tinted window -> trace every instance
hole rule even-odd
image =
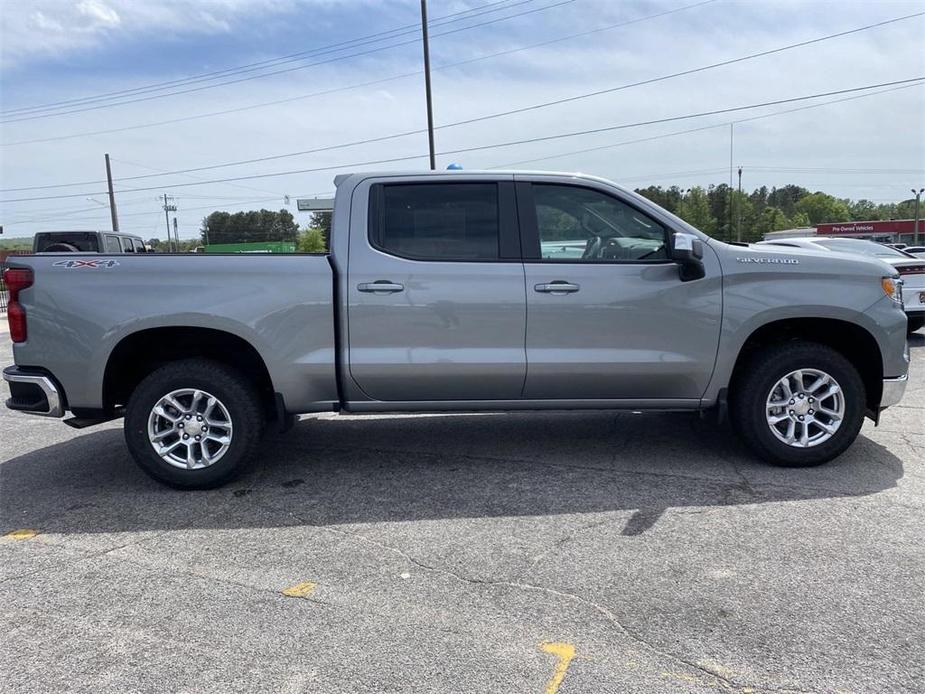
[[[494,260],[499,258],[499,223],[498,186],[494,183],[449,183],[434,184],[383,185],[379,190],[378,220],[373,220],[372,238],[374,245],[387,252],[414,259],[433,260]]]
[[[610,262],[667,259],[666,231],[664,227],[639,211],[615,198],[591,189],[564,185],[534,184],[532,188],[535,202],[541,259],[564,260],[575,262]]]
[[[143,244],[140,240],[136,239],[131,239],[136,253],[142,253],[146,252],[145,248]]]
[[[98,238],[97,234],[90,232],[42,232],[35,235],[34,248],[35,252],[41,252],[57,244],[65,244],[74,248],[79,251],[88,252],[94,252],[99,251]],[[56,246],[56,250],[63,250],[65,249]]]
[[[898,250],[875,242],[857,239],[827,239],[825,240],[815,240],[814,242],[833,251],[868,255],[878,257],[896,257],[905,258],[910,255]]]
[[[125,253],[133,253],[134,249],[131,238],[126,237],[121,237],[121,242]]]
[[[104,243],[104,252],[109,253],[121,253],[121,247],[118,236],[106,235]]]

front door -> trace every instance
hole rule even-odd
[[[640,209],[630,197],[603,185],[573,183],[540,177],[518,177],[517,192],[521,229],[524,238],[528,320],[526,345],[528,368],[524,397],[531,399],[700,399],[713,371],[719,335],[722,303],[720,274],[716,258],[706,258],[707,276],[697,281],[681,282],[677,265],[669,260],[668,227]]]
[[[349,372],[356,385],[371,399],[389,401],[504,400],[520,398],[526,373],[524,272],[520,254],[513,183],[475,177],[470,181],[455,175],[432,183],[416,181],[375,183],[370,187],[367,233],[356,233],[351,223],[348,293]]]

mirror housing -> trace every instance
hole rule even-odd
[[[679,273],[682,281],[690,281],[703,278],[706,274],[702,260],[703,256],[703,241],[691,234],[677,232],[672,235],[671,258],[679,267]]]

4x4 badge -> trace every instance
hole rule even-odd
[[[101,259],[87,260],[73,259],[71,260],[63,260],[53,263],[53,266],[71,269],[86,268],[91,268],[95,269],[102,268],[110,268],[119,265],[119,261],[112,259]]]

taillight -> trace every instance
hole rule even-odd
[[[18,301],[20,291],[33,285],[34,278],[32,270],[27,268],[7,268],[2,275],[9,292],[9,297],[7,313],[11,339],[13,343],[20,343],[25,341],[27,336],[26,317],[25,309]]]
[[[913,265],[901,266],[895,268],[901,276],[913,274],[925,274],[925,264],[920,265]]]

